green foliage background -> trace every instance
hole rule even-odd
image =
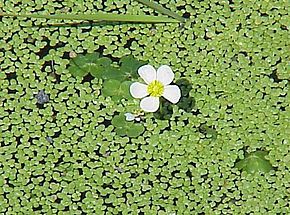
[[[2,17],[0,24],[0,129],[0,214],[7,214],[129,214],[290,214],[289,200],[290,184],[289,162],[290,112],[289,101],[289,1],[231,1],[159,0],[160,4],[186,17],[190,15],[190,20],[183,25],[175,24],[127,24],[121,23],[65,27],[46,26],[63,22],[54,20]],[[115,101],[101,94],[102,81],[97,79],[86,81],[72,77],[67,68],[70,54],[100,51],[114,60],[130,54],[140,60],[147,61],[156,67],[165,64],[172,66],[176,79],[186,78],[192,86],[189,95],[195,99],[195,105],[192,111],[184,111],[175,104],[170,120],[161,120],[147,113],[142,122],[145,128],[143,135],[133,138],[117,135],[114,127],[110,122],[113,116],[121,112],[138,109],[138,100],[128,101]],[[92,13],[100,11],[119,13],[159,15],[150,9],[134,1],[124,0],[89,1],[25,1],[1,1],[0,11],[23,13]],[[245,154],[263,149],[269,153],[267,157],[274,169],[267,173],[247,174],[234,167],[236,162],[244,158]],[[38,105],[35,96],[42,88],[49,96],[49,103]],[[216,138],[212,138],[199,128],[205,125],[216,132]]]

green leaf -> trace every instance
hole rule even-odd
[[[246,155],[246,157],[244,159],[238,162],[237,161],[236,168],[245,171],[249,173],[262,172],[266,173],[273,169],[272,165],[271,164],[268,160],[264,159],[267,154],[267,152],[263,151],[257,151]]]
[[[124,128],[122,127],[124,127],[126,122],[125,117],[125,115],[124,114],[120,114],[118,115],[113,117],[112,121],[111,122],[114,127]]]
[[[80,65],[84,64],[84,63],[86,60],[84,55],[78,55],[78,56],[72,59],[71,58],[70,64],[68,68],[69,72],[75,77],[83,77],[87,75],[88,73],[88,71],[87,71],[83,69],[82,69]]]
[[[99,54],[97,53],[92,53],[84,55],[81,54],[76,56],[75,58],[71,59],[68,69],[73,76],[76,77],[83,77],[85,76],[94,69],[95,63],[99,58]]]
[[[0,79],[2,79],[2,80],[6,78],[6,76],[4,72],[1,72],[0,75]]]
[[[130,137],[137,137],[143,133],[145,129],[143,125],[139,124],[134,124],[130,127],[128,127],[127,131],[127,135]]]
[[[103,79],[107,80],[110,79],[123,80],[123,75],[120,71],[120,69],[115,67],[110,66],[107,68],[106,69],[102,75]]]
[[[195,99],[191,97],[181,97],[180,101],[177,104],[177,106],[181,109],[185,110],[187,112],[191,112],[194,107],[195,107],[195,103],[196,103]]]
[[[0,13],[0,17],[3,16],[21,17],[34,18],[58,19],[65,20],[81,20],[98,21],[121,22],[153,23],[177,23],[181,21],[165,17],[160,16],[156,17],[157,16],[141,15],[134,15],[120,14],[106,13],[84,14],[57,14],[53,15],[33,14],[18,14]]]
[[[99,53],[90,53],[82,56],[82,54],[78,55],[70,61],[70,65],[68,69],[73,76],[78,77],[83,77],[90,73],[93,77],[101,79],[108,80],[114,79],[119,81],[130,80],[133,78],[138,78],[137,72],[138,68],[147,62],[142,62],[137,60],[131,56],[126,56],[120,59],[121,64],[120,68],[113,67],[111,59],[105,57],[101,57]],[[128,92],[125,97],[129,98],[128,97]],[[121,85],[124,87],[126,85]]]
[[[122,94],[124,98],[129,99],[133,98],[130,93],[130,85],[133,83],[130,81],[126,81],[122,83],[120,87],[121,94]]]
[[[173,111],[173,107],[172,103],[168,102],[167,100],[162,97],[160,99],[160,107],[158,111],[153,113],[154,117],[161,120],[168,120],[172,117]]]
[[[121,82],[117,80],[113,79],[109,80],[106,80],[103,85],[103,91],[102,91],[105,97],[106,96],[115,96],[119,94],[119,89],[121,85]]]
[[[121,136],[126,136],[127,132],[127,129],[122,127],[118,127],[117,129],[116,127],[116,133]]]
[[[78,77],[83,77],[90,73],[93,77],[97,78],[108,79],[108,75],[115,70],[111,65],[112,61],[109,58],[105,57],[100,57],[99,53],[89,53],[85,55],[80,54],[75,57],[75,58],[71,59],[70,65],[68,69],[73,76]]]
[[[138,74],[137,72],[138,68],[142,66],[143,65],[147,64],[147,62],[136,60],[133,56],[129,55],[130,56],[125,56],[120,59],[121,64],[120,69],[122,76],[124,80],[134,78],[138,78]]]
[[[74,59],[75,63],[78,64],[88,63],[93,62],[100,58],[100,54],[96,52],[92,53],[88,53],[85,55],[79,55],[75,58]]]
[[[115,130],[118,135],[123,136],[136,137],[140,135],[144,132],[145,129],[143,125],[141,124],[137,124],[133,122],[129,122],[125,120],[125,116],[124,113],[120,113],[119,115],[113,117],[112,122],[111,120],[112,125],[116,128]]]
[[[155,10],[160,12],[164,14],[172,17],[180,21],[180,22],[184,22],[186,20],[183,17],[174,12],[169,10],[154,2],[147,0],[137,0],[137,1],[154,9]]]
[[[93,77],[106,79],[106,75],[112,71],[113,69],[111,65],[112,61],[108,58],[106,57],[102,57],[100,58],[94,62],[88,63],[86,64],[85,68],[87,68]]]
[[[82,69],[78,66],[74,64],[73,64],[68,67],[69,72],[73,75],[71,76],[78,77],[83,77],[87,75],[88,73],[89,72]]]
[[[129,89],[131,82],[128,81],[122,82],[119,81],[114,79],[109,79],[111,80],[106,80],[103,85],[103,89],[102,92],[104,96],[111,96],[113,100],[117,101],[123,98],[129,99],[132,98],[130,94]]]

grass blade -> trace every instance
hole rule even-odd
[[[185,22],[185,19],[176,13],[167,9],[156,3],[152,2],[148,0],[136,0],[139,2],[150,7],[155,10],[160,12],[164,14],[174,18],[180,21],[181,22]]]
[[[59,14],[53,15],[31,14],[16,14],[4,13],[0,13],[0,16],[20,17],[33,18],[57,19],[68,20],[85,20],[94,21],[123,22],[127,22],[148,23],[175,23],[180,21],[177,21],[177,20],[165,17],[161,17],[144,15],[137,15],[115,14],[107,14],[103,13],[89,14]]]

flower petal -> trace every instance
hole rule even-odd
[[[140,103],[140,105],[141,109],[142,109],[147,112],[156,112],[158,110],[159,106],[159,97],[155,97],[149,96],[150,97],[143,98]]]
[[[131,84],[130,88],[130,92],[133,97],[136,98],[142,98],[148,95],[147,89],[147,85],[137,82],[136,82],[132,84]]]
[[[132,113],[126,113],[124,114],[126,118],[126,121],[134,121],[135,117]]]
[[[169,86],[165,86],[164,91],[162,96],[172,103],[174,103],[174,104],[178,102],[181,96],[181,92],[179,87],[176,85],[167,85]]]
[[[169,66],[165,65],[163,65],[159,67],[157,71],[157,80],[164,84],[164,85],[168,85],[169,84],[173,81],[174,77],[174,74],[172,70]]]
[[[156,80],[156,71],[154,67],[150,65],[143,65],[145,66],[141,66],[138,70],[138,73],[143,80],[148,84],[155,80]]]

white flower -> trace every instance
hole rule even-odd
[[[138,122],[142,119],[137,115],[135,115],[131,113],[125,113],[124,116],[126,117],[126,121],[134,121],[134,120]]]
[[[126,121],[134,121],[135,120],[135,116],[131,113],[126,113],[124,114],[126,118]]]
[[[169,66],[165,65],[160,66],[156,72],[153,66],[149,65],[145,65],[138,68],[138,73],[145,82],[147,84],[143,84],[138,82],[133,83],[130,87],[130,91],[131,95],[135,98],[143,98],[140,103],[140,108],[147,112],[154,112],[158,110],[159,106],[159,97],[163,96],[166,99],[175,104],[178,102],[181,96],[181,91],[177,85],[168,85],[174,80],[174,74]]]

